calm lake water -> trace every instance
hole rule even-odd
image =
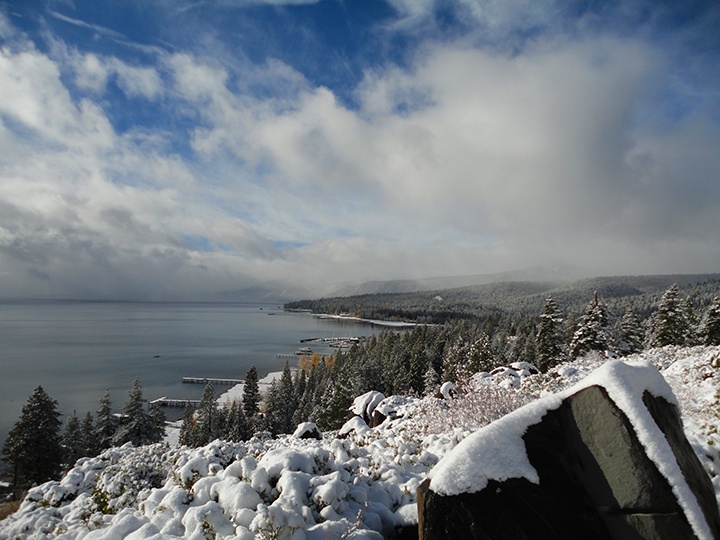
[[[287,360],[276,357],[278,353],[294,353],[304,338],[370,335],[381,329],[359,323],[317,318],[307,314],[285,312],[276,305],[240,304],[73,302],[28,303],[5,302],[0,307],[0,445],[20,415],[21,409],[34,389],[40,384],[58,402],[60,411],[67,415],[75,409],[82,418],[87,411],[96,412],[100,397],[109,389],[115,411],[122,408],[133,380],[138,377],[142,383],[144,397],[151,400],[159,397],[199,399],[204,386],[180,382],[184,376],[242,379],[249,368],[255,364],[261,377],[269,372],[282,370]],[[315,352],[330,352],[331,348],[310,344]],[[223,392],[228,386],[217,386],[216,392]]]

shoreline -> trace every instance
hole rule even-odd
[[[316,314],[313,315],[320,319],[333,319],[353,321],[378,326],[384,326],[392,328],[409,328],[426,324],[423,323],[410,322],[402,321],[389,321],[374,319],[368,319],[360,317],[348,315]]]

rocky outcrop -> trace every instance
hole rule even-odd
[[[613,400],[604,386],[592,385],[565,397],[559,406],[550,408],[542,416],[540,421],[526,427],[522,439],[529,464],[537,474],[537,479],[516,475],[506,478],[489,478],[480,491],[446,494],[434,491],[432,482],[426,480],[419,489],[418,502],[420,538],[427,540],[452,538],[475,539],[575,538],[592,539],[681,539],[705,536],[720,538],[720,518],[712,484],[685,437],[676,407],[663,397],[658,397],[647,391],[635,397],[654,422],[667,443],[677,463],[683,482],[673,486],[657,462],[668,458],[655,448],[645,449],[628,416]],[[689,516],[683,500],[690,500],[700,511]]]

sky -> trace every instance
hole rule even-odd
[[[325,294],[336,284],[376,280],[477,274],[563,265],[594,275],[720,272],[720,4],[713,0],[6,0],[0,4],[0,298],[36,297],[157,300],[216,298],[228,292],[270,284],[302,297]]]

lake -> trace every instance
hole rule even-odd
[[[151,400],[162,396],[180,399],[200,399],[204,385],[182,383],[183,376],[243,379],[247,370],[255,364],[261,377],[269,372],[282,370],[287,360],[276,357],[279,353],[292,355],[301,345],[299,340],[314,337],[335,337],[369,335],[382,329],[357,322],[318,318],[308,314],[286,312],[276,305],[242,304],[87,302],[0,302],[0,311],[0,445],[18,418],[30,394],[39,384],[58,402],[60,411],[66,415],[75,410],[81,418],[88,410],[94,414],[105,391],[109,390],[114,409],[118,411],[122,408],[133,380],[138,377],[142,385],[144,398]],[[333,350],[324,345],[311,344],[313,351],[328,353]],[[165,409],[169,416],[182,414],[180,410]],[[228,386],[216,386],[216,393],[222,393]]]

